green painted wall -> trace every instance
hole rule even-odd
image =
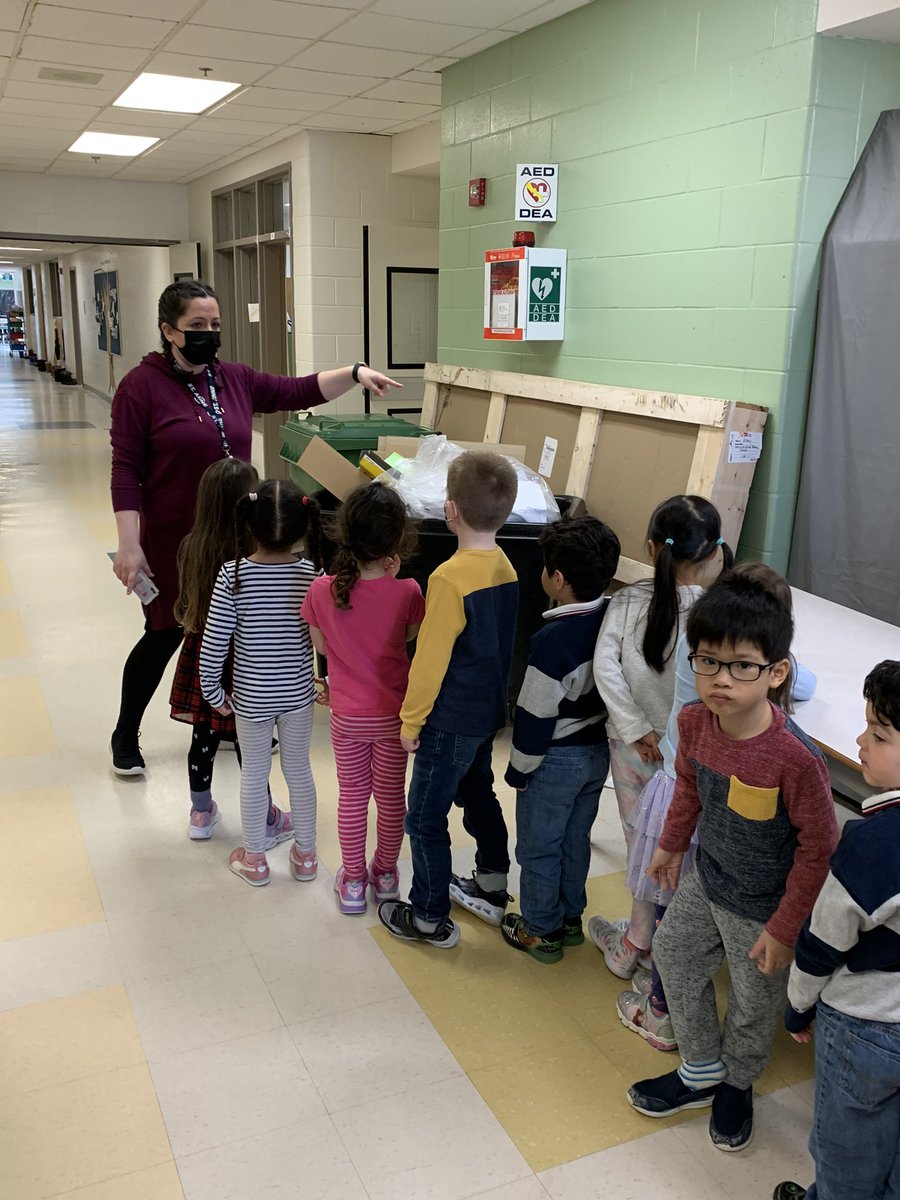
[[[793,514],[808,369],[816,243],[855,160],[862,125],[878,116],[898,54],[848,51],[814,35],[817,0],[599,0],[444,71],[441,220],[439,359],[444,362],[500,368],[581,380],[707,395],[768,405],[772,414],[743,539],[743,551],[785,566]],[[482,341],[484,249],[511,244],[514,172],[519,160],[560,163],[560,217],[553,227],[536,228],[538,245],[564,246],[570,254],[565,342],[499,347]],[[488,204],[479,210],[467,207],[467,181],[482,175],[488,178]],[[850,111],[859,114],[849,145]]]

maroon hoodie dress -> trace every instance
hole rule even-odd
[[[189,377],[175,370],[160,352],[151,352],[121,380],[112,402],[111,417],[112,470],[111,487],[113,511],[139,511],[141,545],[161,594],[146,609],[151,630],[176,627],[173,610],[178,594],[177,550],[182,539],[193,527],[199,481],[206,468],[223,456],[222,440],[214,422],[197,404],[187,386],[188,377],[205,401],[209,399],[206,371]],[[250,461],[253,414],[309,408],[324,403],[315,374],[297,379],[258,372],[242,364],[226,362],[213,367],[218,400],[223,412],[225,434],[234,457]]]

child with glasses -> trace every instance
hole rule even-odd
[[[687,635],[700,701],[685,706],[680,715],[675,794],[649,872],[660,887],[675,887],[695,828],[698,840],[696,866],[680,883],[653,942],[682,1062],[678,1070],[634,1084],[627,1095],[632,1107],[651,1117],[664,1117],[686,1109],[712,1106],[709,1134],[715,1147],[729,1152],[745,1149],[753,1135],[752,1086],[767,1066],[775,1027],[783,1011],[794,944],[828,872],[828,860],[837,842],[837,827],[824,755],[768,696],[789,677],[793,622],[789,611],[759,580],[731,571],[696,602],[687,621]],[[731,977],[724,1029],[720,1028],[713,979],[726,959]]]

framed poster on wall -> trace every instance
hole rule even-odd
[[[94,285],[95,317],[98,328],[98,350],[121,356],[121,338],[117,275],[117,271],[94,271]]]

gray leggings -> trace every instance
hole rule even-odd
[[[711,903],[704,892],[697,868],[693,869],[681,881],[653,940],[653,955],[659,968],[679,1049],[685,1063],[708,1063],[721,1057],[726,1067],[726,1081],[739,1089],[750,1087],[764,1070],[769,1060],[774,1032],[786,1005],[787,971],[764,976],[748,955],[764,927],[761,922],[741,917]],[[720,1028],[713,978],[726,958],[731,978],[724,1028]]]
[[[238,738],[243,757],[240,795],[241,815],[245,849],[253,854],[265,851],[267,814],[269,805],[268,784],[272,758],[272,736],[277,724],[279,741],[281,768],[288,786],[295,840],[300,849],[306,851],[314,849],[316,844],[316,794],[309,757],[313,717],[313,705],[264,720],[251,720],[235,714]]]

